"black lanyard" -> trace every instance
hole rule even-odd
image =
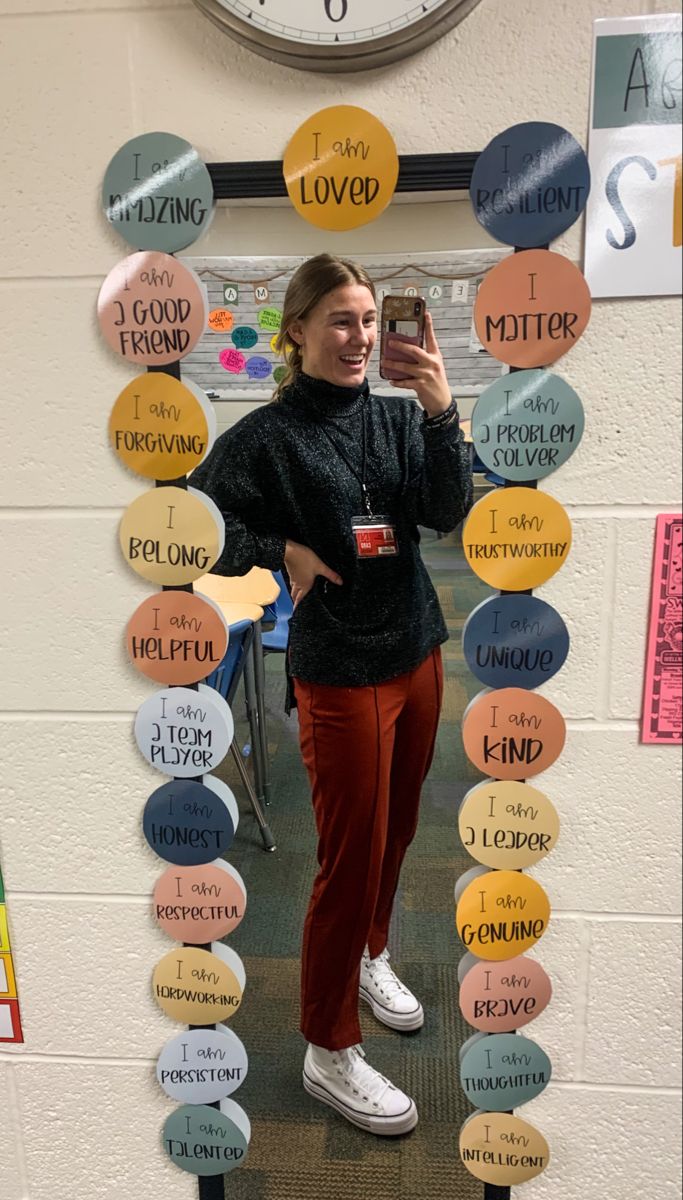
[[[361,475],[356,469],[340,446],[336,442],[325,427],[322,421],[318,422],[319,427],[337,453],[342,459],[349,470],[360,484],[363,500],[368,518],[373,516],[367,484],[367,438],[366,407],[364,403],[362,411],[362,462]]]

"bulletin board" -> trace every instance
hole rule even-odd
[[[292,274],[309,256],[183,257],[183,262],[197,272],[205,286],[215,328],[207,329],[195,349],[182,360],[182,370],[215,400],[263,400],[271,398],[283,359],[273,350],[273,339],[279,328],[285,293]],[[497,249],[393,254],[353,255],[366,269],[375,284],[379,302],[385,293],[426,296],[454,394],[477,396],[506,369],[485,351],[474,329],[473,308],[479,285],[488,272],[513,251],[503,248]],[[372,389],[377,393],[396,391],[378,376],[378,359],[376,355],[367,374]]]

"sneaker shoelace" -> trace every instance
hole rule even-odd
[[[347,1076],[345,1082],[354,1093],[360,1095],[365,1102],[372,1100],[374,1107],[379,1107],[384,1096],[391,1085],[389,1081],[365,1061],[366,1056],[360,1044],[338,1052],[338,1057],[341,1067],[337,1068],[338,1072]]]
[[[410,996],[408,989],[402,984],[389,964],[389,953],[385,951],[376,959],[367,961],[367,968],[373,980],[389,1000],[398,993]]]

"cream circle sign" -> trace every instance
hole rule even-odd
[[[486,866],[496,869],[523,870],[533,866],[552,851],[559,835],[560,822],[556,809],[542,792],[525,783],[510,780],[504,781],[491,779],[473,788],[466,795],[459,811],[459,831],[464,847],[472,857]]]
[[[212,500],[196,489],[167,486],[143,493],[126,508],[120,525],[119,539],[122,552],[130,567],[143,578],[155,584],[176,587],[193,582],[211,570],[222,554],[225,534],[224,520]]]
[[[200,684],[197,691],[182,687],[175,687],[158,691],[142,704],[136,715],[134,729],[137,745],[148,762],[162,772],[183,779],[192,779],[210,772],[216,768],[227,754],[233,739],[234,724],[229,705],[215,689]]]

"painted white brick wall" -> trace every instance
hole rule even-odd
[[[0,1052],[0,1172],[4,1200],[190,1200],[196,1185],[154,1150],[169,1104],[153,1082],[153,1059],[171,1030],[149,1000],[149,971],[168,945],[147,919],[147,898],[160,869],[139,833],[139,811],[159,777],[136,755],[130,716],[151,689],[125,662],[120,646],[123,626],[146,590],[120,561],[114,534],[119,511],[145,487],[110,456],[105,439],[109,409],[131,372],[106,351],[95,330],[94,301],[101,279],[126,250],[99,215],[98,196],[103,170],[118,146],[136,133],[161,127],[188,137],[208,159],[277,158],[297,123],[316,109],[350,95],[389,123],[402,152],[477,149],[508,123],[535,118],[554,120],[586,138],[592,19],[680,8],[666,0],[483,1],[460,29],[401,67],[346,79],[300,75],[258,59],[225,39],[184,0],[0,0],[0,72],[5,100],[0,324],[5,335],[0,440],[6,451],[0,487],[0,556],[9,577],[2,628],[3,694],[0,717],[3,759],[0,839],[27,1044]],[[533,1200],[618,1200],[635,1195],[675,1200],[678,1190],[679,753],[639,745],[638,735],[654,516],[680,504],[680,306],[673,300],[598,302],[586,336],[561,369],[583,397],[588,417],[586,440],[573,460],[545,486],[567,506],[576,525],[573,557],[542,593],[562,611],[576,640],[568,667],[547,690],[570,722],[567,749],[560,762],[540,780],[563,814],[564,832],[556,851],[536,872],[554,901],[555,919],[537,954],[555,979],[555,1001],[533,1029],[556,1063],[556,1082],[527,1111],[552,1143],[552,1169],[524,1191]],[[261,246],[254,214],[224,217],[225,252],[268,252],[283,213],[268,209]],[[579,228],[558,242],[558,250],[580,257]],[[414,245],[414,224],[392,212],[392,227]],[[371,231],[364,231],[353,249],[366,250]]]

